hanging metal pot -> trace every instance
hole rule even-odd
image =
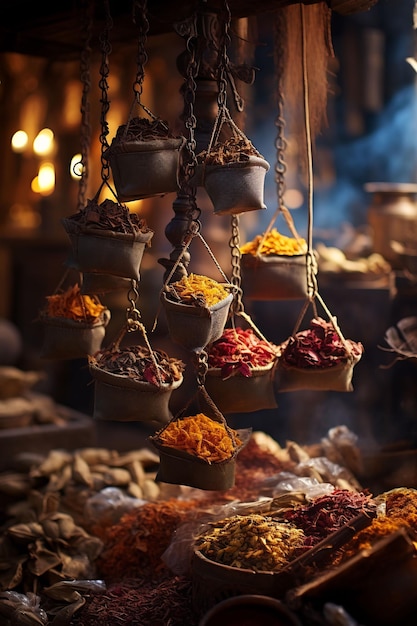
[[[204,186],[213,204],[215,215],[232,215],[254,210],[267,209],[264,200],[264,184],[266,174],[270,167],[267,161],[261,157],[251,155],[245,160],[215,165],[206,165],[204,169]]]
[[[228,317],[229,311],[233,298],[233,294],[230,294],[222,300],[210,307],[189,305],[174,301],[170,299],[164,290],[161,294],[161,301],[165,311],[169,334],[173,341],[188,350],[197,352],[202,350],[205,346],[219,338],[222,334]]]
[[[174,138],[154,139],[147,141],[126,141],[112,144],[106,154],[109,161],[117,194],[120,201],[125,202],[176,192],[179,190],[179,173],[181,157],[181,152],[185,142],[184,138]]]
[[[110,321],[111,315],[109,310],[105,309],[93,323],[66,318],[62,318],[52,317],[42,314],[40,319],[42,323],[44,336],[40,356],[45,359],[71,359],[84,358],[94,354],[100,349],[106,332],[106,327]]]
[[[139,270],[145,248],[149,243],[153,235],[153,231],[149,229],[143,232],[139,231],[134,233],[122,233],[109,230],[84,226],[73,221],[69,218],[64,218],[62,222],[71,242],[74,263],[81,272],[90,273],[106,274],[139,280],[140,276]]]
[[[247,413],[265,409],[272,409],[277,407],[274,390],[275,362],[271,362],[268,366],[251,368],[251,377],[246,377],[240,374],[236,374],[226,379],[222,379],[222,373],[221,368],[208,368],[205,380],[205,387],[208,393],[223,414],[234,413]]]
[[[241,266],[242,288],[247,299],[268,301],[298,299],[307,298],[308,288],[307,254],[293,255],[264,255],[242,254],[241,259]]]
[[[165,424],[170,421],[173,417],[169,409],[169,402],[173,391],[182,385],[183,377],[170,383],[163,383],[159,386],[145,381],[136,381],[128,377],[108,372],[90,363],[89,369],[95,384],[93,417],[98,420],[121,421],[125,422],[130,421],[144,422],[157,425]]]

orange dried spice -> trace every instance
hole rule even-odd
[[[286,255],[290,256],[304,254],[307,252],[307,244],[304,238],[297,239],[292,237],[288,237],[279,233],[277,229],[274,228],[266,234],[265,238],[260,246],[261,241],[264,237],[264,235],[258,235],[251,241],[244,244],[240,247],[241,254],[250,254],[254,255],[259,254],[267,256],[276,255]]]
[[[213,306],[228,296],[228,290],[215,280],[205,276],[192,273],[183,277],[178,281],[171,284],[183,304],[193,304],[198,298],[202,299],[207,307]]]
[[[224,424],[211,419],[202,413],[171,421],[158,435],[158,439],[161,444],[178,450],[182,450],[206,460],[211,463],[220,462],[231,458],[237,446],[241,445],[241,441],[236,432],[232,429],[227,430]]]
[[[58,317],[82,321],[92,322],[99,317],[106,307],[101,304],[94,298],[87,295],[82,295],[78,284],[68,288],[64,293],[51,295],[46,297],[47,301],[46,314],[51,317]]]

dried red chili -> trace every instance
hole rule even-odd
[[[362,344],[346,339],[344,343],[331,322],[327,322],[321,318],[318,317],[311,320],[309,328],[305,330],[297,332],[294,336],[290,337],[285,346],[281,358],[290,365],[302,368],[325,368],[337,365],[346,361],[348,355],[347,348],[350,350],[353,356],[361,356],[363,349]]]
[[[284,514],[285,519],[303,530],[307,537],[305,545],[309,547],[313,546],[323,539],[343,526],[362,512],[375,512],[375,504],[371,501],[371,496],[361,492],[354,492],[342,489],[335,489],[332,493],[315,498],[307,504],[298,506],[291,510],[286,511]]]
[[[247,377],[252,377],[252,368],[265,367],[276,359],[279,351],[278,347],[258,337],[252,329],[243,329],[238,327],[225,329],[221,337],[210,345],[208,352],[208,366],[214,368],[221,368],[221,376],[223,380],[237,374]]]

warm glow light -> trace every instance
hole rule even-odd
[[[54,134],[52,130],[48,128],[43,128],[38,134],[34,140],[33,144],[33,148],[34,152],[38,155],[46,155],[51,153],[53,149],[54,139]]]
[[[20,131],[16,131],[12,137],[11,142],[12,150],[17,153],[20,153],[24,151],[27,145],[28,141],[28,136],[26,132],[22,130],[18,130]]]
[[[34,193],[40,193],[40,189],[38,177],[37,175],[32,181],[31,184],[31,188]]]
[[[79,179],[82,175],[83,170],[83,166],[81,162],[82,157],[81,153],[77,153],[72,157],[70,165],[70,173],[71,177],[75,180],[79,180]]]
[[[295,209],[300,208],[303,204],[304,200],[304,196],[299,190],[295,189],[287,189],[284,194],[284,202],[286,206],[290,209]]]
[[[39,189],[39,193],[44,196],[49,195],[54,191],[55,185],[55,169],[53,163],[44,163],[40,166],[37,178],[37,184]]]

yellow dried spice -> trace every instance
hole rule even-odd
[[[99,317],[102,312],[106,309],[96,298],[86,295],[82,295],[78,284],[67,289],[63,294],[56,294],[46,297],[47,303],[45,313],[50,317],[57,317],[71,319],[78,321],[92,322]]]
[[[258,235],[251,241],[244,244],[240,247],[241,254],[250,254],[254,255],[259,254],[267,256],[278,255],[285,255],[292,256],[307,253],[307,244],[305,238],[300,238],[298,239],[280,234],[276,228],[274,228],[266,234],[265,238],[261,246],[260,245],[264,235]]]
[[[246,515],[248,516],[237,515],[209,524],[213,527],[197,538],[195,546],[204,556],[218,563],[238,568],[250,569],[257,571],[278,571],[290,562],[296,554],[297,549],[303,546],[305,539],[305,535],[303,531],[288,523],[276,521],[270,517],[258,514]]]
[[[224,424],[211,419],[201,412],[199,414],[171,421],[158,435],[158,440],[161,444],[178,450],[182,450],[204,459],[210,463],[215,463],[230,459],[237,447],[242,443],[236,432],[232,429],[227,430]]]
[[[171,284],[182,303],[187,304],[194,304],[198,301],[202,304],[208,307],[212,306],[225,299],[229,294],[226,288],[213,279],[205,276],[191,273],[187,276],[182,277],[180,280]]]

